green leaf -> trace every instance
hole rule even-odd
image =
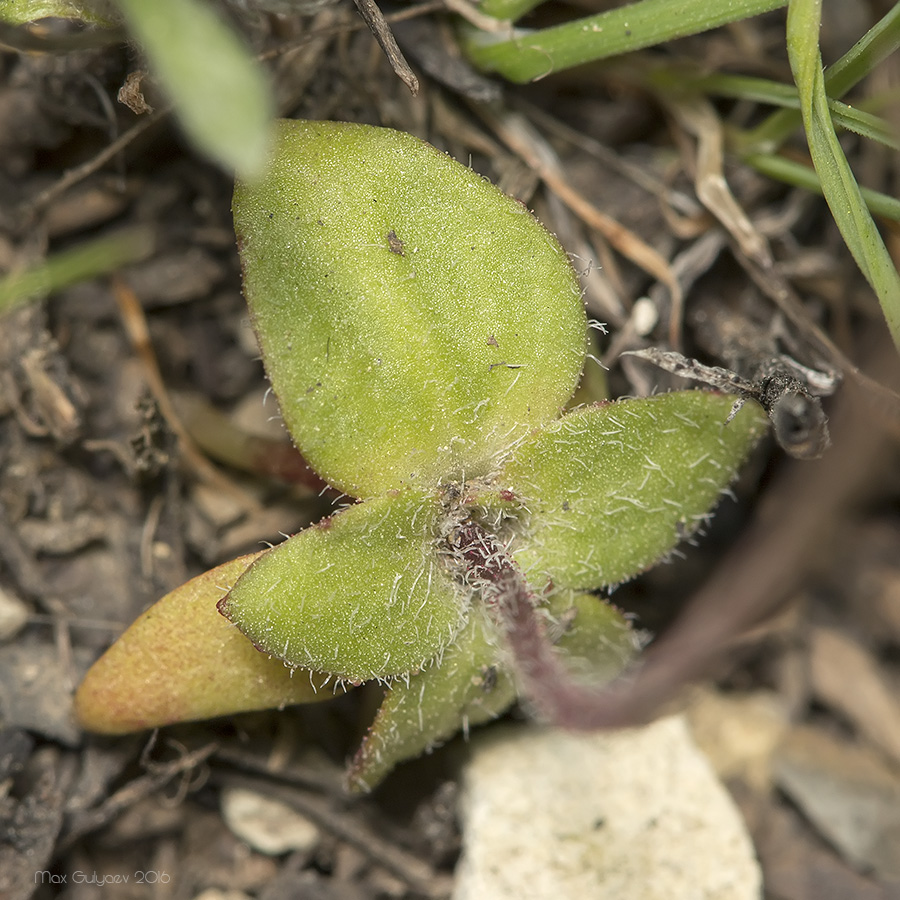
[[[263,168],[269,151],[274,104],[264,75],[240,39],[208,4],[194,0],[117,0],[131,31],[144,47],[153,71],[175,104],[177,114],[188,136],[202,152],[242,177],[253,177]]]
[[[787,25],[788,54],[800,97],[802,115],[811,157],[822,187],[823,193],[841,233],[856,262],[878,297],[894,343],[900,348],[900,277],[868,209],[836,135],[829,111],[821,58],[817,41],[821,16],[821,0],[790,0]]]
[[[684,391],[643,399],[625,400],[578,410],[545,427],[517,449],[497,480],[497,486],[511,493],[529,512],[521,519],[511,553],[536,589],[546,580],[558,586],[589,589],[621,582],[648,568],[700,525],[768,424],[760,406],[749,401],[730,423],[724,424],[736,397],[700,391]]]
[[[281,121],[275,155],[262,182],[237,184],[233,211],[243,265],[245,289],[269,374],[287,426],[305,457],[324,478],[352,496],[369,496],[408,485],[435,486],[443,479],[481,476],[496,468],[498,457],[532,428],[555,417],[573,391],[584,359],[586,323],[577,280],[564,251],[524,208],[476,174],[412,135],[363,125]]]
[[[49,258],[23,271],[14,272],[0,278],[0,315],[23,304],[63,289],[67,286],[99,276],[145,258],[153,251],[155,240],[152,232],[149,228],[136,227],[87,241],[73,248],[52,254]]]
[[[784,108],[800,110],[800,99],[796,87],[767,79],[719,73],[699,75],[689,75],[675,81],[692,90],[714,95],[770,104]],[[828,106],[835,125],[880,143],[895,150],[900,150],[900,139],[893,124],[865,109],[828,98]],[[654,86],[666,87],[665,78],[671,84],[674,72],[667,68],[662,68],[652,80]],[[755,149],[748,136],[738,133],[735,138],[738,146],[745,144]],[[871,106],[879,101],[877,97],[868,99],[867,105]],[[887,101],[888,97],[883,95],[883,100]]]
[[[571,67],[652,46],[660,43],[700,32],[786,6],[787,0],[681,0],[642,0],[635,3],[611,9],[596,15],[538,31],[517,30],[512,40],[470,28],[465,29],[465,49],[471,60],[484,70],[497,72],[513,82],[525,83]]]
[[[440,662],[392,686],[387,692],[373,724],[348,770],[347,782],[353,790],[372,790],[398,762],[430,750],[459,731],[488,721],[503,713],[516,699],[516,690],[506,661],[507,651],[481,607],[475,607],[464,630],[443,655]],[[560,633],[558,647],[573,675],[600,686],[618,675],[635,653],[636,641],[629,624],[618,610],[594,595],[563,590],[550,597],[546,611],[553,631],[556,622]]]
[[[47,17],[70,19],[97,25],[114,25],[114,18],[111,14],[111,3],[97,2],[76,2],[76,0],[0,0],[0,21],[15,25],[27,24]]]
[[[258,651],[216,608],[217,601],[260,554],[253,554],[230,561],[195,578],[165,596],[134,622],[90,669],[75,695],[75,711],[83,727],[90,731],[117,734],[241,712],[330,699],[332,691],[323,687],[328,677],[286,667]]]
[[[823,191],[821,183],[815,171],[808,164],[804,164],[780,155],[758,154],[751,154],[742,157],[743,161],[767,176],[821,195]],[[860,192],[869,210],[874,214],[900,222],[900,199],[863,187]]]
[[[896,4],[857,41],[848,51],[825,71],[825,90],[830,98],[841,98],[900,46],[900,4]],[[750,152],[773,152],[800,126],[801,118],[794,110],[780,110],[770,116],[748,134],[742,142]],[[818,33],[817,29],[807,34],[798,32],[801,42],[814,46]]]
[[[501,666],[495,635],[481,607],[474,607],[465,627],[443,654],[439,662],[404,680],[397,681],[387,692],[374,722],[348,770],[347,783],[353,790],[371,790],[401,761],[415,757],[454,735],[460,729],[486,722],[504,712],[515,700],[516,690],[510,673]]]
[[[443,510],[435,497],[409,491],[393,496],[372,499],[346,509],[285,541],[261,557],[238,581],[219,607],[261,650],[286,661],[289,665],[303,666],[354,682],[400,675],[419,669],[440,654],[464,624],[464,598],[452,583],[435,553],[435,532]]]
[[[544,2],[544,0],[482,0],[479,11],[496,19],[513,22]]]

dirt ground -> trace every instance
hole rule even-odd
[[[361,690],[337,702],[107,739],[82,734],[71,714],[72,691],[91,662],[147,605],[196,573],[318,519],[329,507],[312,489],[273,478],[271,460],[284,451],[243,301],[230,218],[230,179],[191,151],[166,113],[137,114],[116,100],[119,87],[142,64],[133,47],[115,46],[66,54],[0,52],[0,272],[126,226],[143,224],[155,238],[146,258],[111,278],[84,282],[0,320],[0,896],[172,900],[234,890],[262,900],[442,897],[448,894],[459,843],[453,805],[462,739],[398,770],[370,797],[348,798],[340,789],[341,767],[372,716],[377,692]],[[613,397],[686,384],[620,352],[679,340],[686,354],[733,368],[724,333],[736,327],[746,346],[771,344],[818,371],[843,372],[843,385],[826,402],[833,445],[819,461],[791,459],[772,439],[759,449],[703,539],[680,558],[618,590],[614,599],[653,632],[671,629],[655,660],[682,681],[714,673],[717,687],[691,696],[696,730],[745,814],[773,900],[900,897],[900,482],[897,447],[900,398],[853,373],[854,366],[896,391],[899,368],[874,298],[838,236],[822,201],[729,163],[723,171],[756,236],[740,244],[698,203],[695,179],[710,178],[682,109],[663,108],[616,67],[587,67],[518,89],[474,74],[455,55],[446,20],[434,3],[395,29],[422,83],[415,98],[397,78],[351,6],[340,3],[303,16],[247,18],[245,25],[260,52],[267,50],[282,115],[363,121],[409,130],[465,161],[535,209],[582,269],[588,312],[609,327],[594,349]],[[780,13],[676,44],[665,54],[789,81]],[[246,788],[281,799],[317,825],[316,839],[273,856],[250,848],[227,824],[229,802]],[[897,160],[850,140],[847,148],[867,185],[891,193],[898,185]],[[686,293],[683,309],[637,259],[645,246],[658,253]],[[723,122],[744,123],[761,115],[754,107],[725,103],[708,109],[706,138]],[[823,37],[834,56],[851,40],[837,23]],[[223,450],[248,431],[259,434],[240,460]],[[759,704],[775,710],[777,741],[758,717]],[[208,459],[233,490],[209,480]],[[774,267],[760,266],[760,246],[771,249]],[[885,64],[896,84],[898,60]],[[161,102],[145,81],[151,106]]]

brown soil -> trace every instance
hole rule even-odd
[[[92,661],[150,603],[194,574],[317,519],[329,508],[311,489],[213,463],[234,492],[210,484],[207,459],[178,437],[169,399],[197,445],[215,447],[219,433],[202,411],[226,412],[231,427],[266,429],[265,380],[247,321],[230,221],[230,178],[193,153],[165,112],[150,123],[115,99],[121,84],[142,65],[133,48],[116,45],[64,54],[2,52],[0,62],[0,270],[9,271],[126,225],[146,225],[154,236],[153,252],[112,279],[89,281],[9,314],[0,323],[0,627],[7,608],[28,614],[0,643],[0,896],[12,898],[194,898],[206,889],[237,890],[262,900],[443,896],[448,892],[459,843],[453,813],[461,738],[431,756],[402,767],[370,798],[347,798],[340,790],[340,767],[372,716],[377,693],[364,690],[332,703],[107,740],[82,733],[71,715],[71,692]],[[398,80],[351,7],[341,4],[304,16],[247,18],[243,23],[259,49],[294,47],[270,60],[283,116],[365,121],[400,128],[427,138],[533,207],[583,267],[588,311],[610,327],[597,346],[613,396],[685,383],[619,352],[679,338],[684,352],[712,364],[735,365],[721,334],[706,327],[719,314],[738,328],[744,348],[778,337],[787,353],[815,369],[844,369],[844,386],[828,401],[833,446],[819,462],[791,460],[773,441],[762,447],[702,541],[680,559],[620,589],[615,599],[651,630],[671,629],[655,660],[673,682],[715,673],[727,699],[762,690],[783,703],[789,732],[868,749],[893,780],[900,765],[900,707],[892,701],[900,680],[900,479],[897,475],[898,400],[850,373],[849,360],[896,389],[898,367],[875,301],[820,201],[729,163],[724,171],[737,200],[771,249],[775,267],[760,266],[759,245],[738,245],[696,200],[697,140],[675,108],[663,109],[620,69],[589,67],[516,89],[478,76],[456,59],[446,21],[432,8],[395,30],[422,82],[416,97]],[[880,853],[854,858],[792,791],[775,754],[775,780],[726,773],[754,835],[772,898],[900,898],[900,828],[884,826]],[[224,824],[222,798],[234,786],[276,795],[315,821],[323,835],[314,848],[270,857],[250,849]],[[677,44],[668,52],[716,67],[790,80],[783,50],[783,18],[778,14]],[[638,250],[632,238],[618,239],[595,214],[600,209],[677,267],[687,297],[681,317],[667,290],[630,259]],[[867,184],[886,192],[897,181],[896,161],[849,141]],[[721,104],[707,121],[741,123],[760,114],[739,104]],[[660,319],[649,333],[632,313],[635,299],[647,295]],[[852,781],[837,763],[829,790]],[[121,149],[101,165],[97,157],[119,139]],[[159,106],[152,83],[143,83],[146,99]],[[772,302],[786,284],[797,298]],[[149,343],[133,338],[146,321]]]

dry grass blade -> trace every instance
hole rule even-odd
[[[144,374],[161,412],[178,440],[185,458],[190,466],[202,480],[224,491],[234,498],[249,512],[258,511],[261,507],[257,500],[214,467],[200,451],[181,421],[169,396],[156,359],[143,309],[135,294],[121,278],[115,277],[113,281],[113,291],[127,333],[144,368]]]
[[[437,873],[423,860],[387,840],[350,811],[341,809],[331,800],[283,783],[229,774],[225,780],[228,784],[266,795],[287,804],[339,839],[356,848],[374,863],[400,879],[419,895],[437,900],[450,894],[451,882],[448,876]]]
[[[447,9],[459,15],[471,24],[485,32],[511,35],[513,27],[511,20],[498,19],[479,10],[477,5],[465,0],[444,0]]]
[[[171,112],[172,107],[168,106],[145,117],[88,161],[68,171],[59,179],[39,194],[25,206],[21,212],[24,221],[30,221],[32,217],[44,210],[65,192],[101,168],[141,135]]]
[[[772,265],[772,256],[766,240],[757,230],[730,190],[724,174],[724,135],[721,121],[711,103],[700,96],[676,97],[660,94],[661,99],[678,123],[697,139],[697,152],[693,167],[697,197],[732,236],[746,255],[765,269]]]
[[[869,653],[860,645],[837,630],[820,627],[813,631],[811,645],[811,677],[814,690],[822,701],[836,709],[897,763],[900,763],[900,708],[889,683]]]
[[[175,777],[189,772],[206,761],[218,748],[218,743],[211,743],[195,750],[185,753],[170,763],[153,767],[149,772],[136,778],[117,791],[98,807],[87,810],[76,817],[61,843],[61,849],[71,846],[81,837],[106,825],[126,809],[157,791]]]
[[[806,310],[800,298],[788,282],[776,268],[763,269],[753,260],[744,255],[739,248],[735,248],[735,256],[762,292],[770,298],[795,326],[806,341],[817,349],[832,366],[847,375],[863,389],[862,398],[867,405],[880,411],[895,422],[900,421],[900,395],[896,390],[882,384],[861,371],[813,319]]]

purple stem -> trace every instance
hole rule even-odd
[[[505,633],[526,695],[541,717],[555,725],[575,730],[588,730],[636,723],[618,698],[629,688],[626,681],[609,686],[594,687],[576,682],[557,653],[535,608],[534,596],[522,572],[495,536],[472,519],[466,519],[460,525],[454,540],[455,550],[464,562],[469,583],[480,587],[489,612]]]

